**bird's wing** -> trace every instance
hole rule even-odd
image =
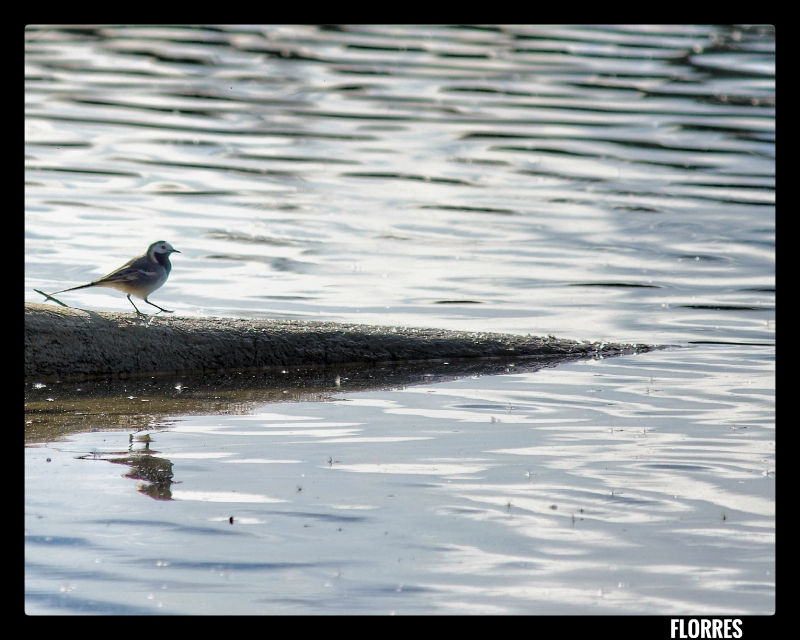
[[[146,256],[142,256],[131,261],[125,265],[103,277],[93,282],[93,284],[104,283],[118,283],[135,281],[142,277],[155,277],[160,273],[157,269],[158,265],[154,265]]]

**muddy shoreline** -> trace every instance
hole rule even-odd
[[[25,303],[25,380],[72,380],[182,374],[212,374],[293,366],[323,366],[361,364],[439,362],[451,359],[458,361],[490,358],[539,359],[553,360],[612,356],[653,350],[653,345],[580,342],[544,337],[321,322],[231,318],[203,318],[162,315],[138,316],[134,313],[111,313],[60,307],[45,304]]]

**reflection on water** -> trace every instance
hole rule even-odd
[[[179,415],[143,431],[90,431],[26,450],[26,577],[30,611],[77,611],[91,602],[98,612],[136,604],[151,612],[322,613],[441,613],[469,610],[469,605],[497,613],[651,613],[736,615],[774,611],[774,365],[769,353],[743,360],[735,347],[709,346],[569,364],[535,372],[463,379],[393,390],[331,395],[329,401],[263,405],[243,414]],[[68,530],[74,539],[68,556],[57,554],[54,540]],[[37,605],[36,597],[49,594],[49,605]]]
[[[243,25],[215,27],[28,27],[25,32],[26,118],[26,301],[103,275],[160,238],[181,249],[169,281],[152,299],[181,314],[341,320],[347,322],[555,336],[580,340],[679,345],[683,348],[515,373],[481,370],[454,377],[439,369],[402,372],[376,389],[363,370],[269,387],[257,376],[192,390],[195,380],[125,382],[89,393],[62,385],[26,389],[26,612],[31,613],[618,613],[734,616],[775,611],[774,343],[775,321],[775,29],[757,26],[461,27]],[[68,294],[72,306],[129,311],[125,297],[91,289]]]
[[[145,429],[160,424],[167,415],[247,415],[261,404],[279,402],[328,401],[334,393],[399,388],[411,385],[427,385],[465,377],[530,372],[581,359],[580,355],[560,357],[457,359],[437,362],[307,367],[301,366],[198,376],[158,376],[73,382],[25,382],[25,443],[54,441],[68,434],[97,429]]]

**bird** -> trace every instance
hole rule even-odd
[[[181,253],[170,244],[162,239],[151,244],[145,253],[132,259],[118,269],[97,280],[84,285],[70,288],[49,294],[36,290],[41,294],[62,304],[52,296],[64,292],[93,287],[110,287],[124,292],[138,314],[143,315],[131,299],[132,294],[149,304],[168,314],[173,312],[148,301],[148,296],[163,285],[166,281],[171,270],[170,253]]]

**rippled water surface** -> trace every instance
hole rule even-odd
[[[39,408],[26,414],[26,609],[30,613],[88,612],[243,613],[771,613],[775,607],[774,483],[775,181],[775,36],[771,27],[374,27],[29,27],[26,31],[25,299],[95,280],[162,238],[177,248],[169,281],[151,299],[179,314],[334,320],[673,345],[670,350],[481,378],[348,394],[346,382],[324,396],[332,401],[219,406],[212,412],[174,415],[130,409],[129,429],[109,423],[49,440],[29,431],[47,414]],[[62,295],[63,302],[82,308],[131,311],[124,294],[90,288]],[[34,389],[59,402],[58,384]]]

